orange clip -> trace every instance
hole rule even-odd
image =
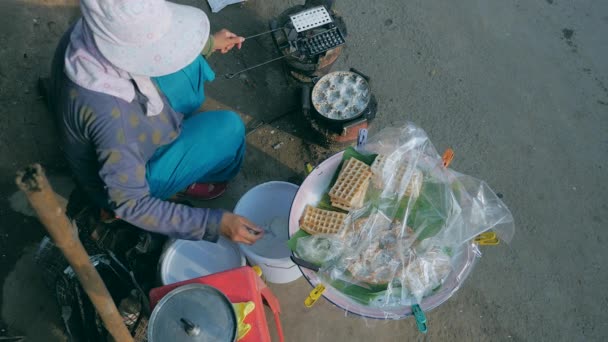
[[[451,148],[447,148],[449,149],[446,149],[442,157],[443,162],[443,166],[447,168],[450,164],[452,161],[454,157],[454,152]]]

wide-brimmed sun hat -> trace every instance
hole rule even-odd
[[[192,62],[201,52],[208,39],[210,30],[209,20],[203,11],[194,7],[181,5],[162,0],[81,0],[81,10],[86,24],[91,29],[96,45],[104,57],[117,67],[133,74],[155,77],[170,74],[183,68]]]

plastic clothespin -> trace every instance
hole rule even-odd
[[[416,323],[418,328],[420,332],[426,334],[427,332],[427,322],[426,317],[424,313],[418,304],[414,304],[411,308],[413,314],[416,320]]]
[[[306,175],[308,175],[312,172],[314,168],[312,164],[308,162],[306,162],[305,165],[305,169]]]
[[[262,276],[262,270],[260,266],[256,265],[254,266],[252,268],[256,274],[257,274],[259,278],[260,277]]]
[[[442,157],[443,165],[446,169],[449,166],[452,161],[454,157],[454,152],[451,148],[447,148],[449,149],[446,149]]]
[[[358,147],[364,146],[367,142],[367,140],[368,130],[364,128],[360,128],[358,133],[357,146]]]
[[[474,242],[478,244],[479,245],[498,245],[500,242],[496,233],[492,231],[488,231],[481,234],[475,237]]]
[[[322,284],[318,284],[310,293],[308,297],[305,299],[304,304],[307,308],[311,308],[317,301],[321,296],[325,290],[325,286]]]

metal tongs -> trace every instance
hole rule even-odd
[[[248,71],[271,63],[285,58],[289,56],[290,56],[290,54],[286,54],[286,55],[281,56],[258,64],[251,67],[246,68],[234,73],[228,73],[223,76],[228,79],[232,79],[238,75]]]
[[[285,58],[292,55],[290,54],[285,54],[285,55],[271,59],[269,60],[255,65],[238,71],[234,73],[227,73],[223,76],[228,79],[232,79],[238,75],[248,71],[271,63]],[[286,27],[275,27],[270,30],[252,35],[245,37],[245,41],[257,37],[274,33]],[[276,25],[276,22],[272,22],[271,26]]]

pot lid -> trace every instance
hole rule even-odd
[[[177,288],[167,294],[156,306],[151,315],[148,328],[148,342],[182,341],[231,342],[235,341],[237,325],[236,315],[232,305],[225,295],[213,287],[201,284],[189,284]]]
[[[160,259],[160,277],[163,285],[167,285],[203,276],[228,270],[245,265],[245,259],[237,245],[221,236],[216,243],[203,240],[198,241],[180,240],[179,239],[168,242]]]

